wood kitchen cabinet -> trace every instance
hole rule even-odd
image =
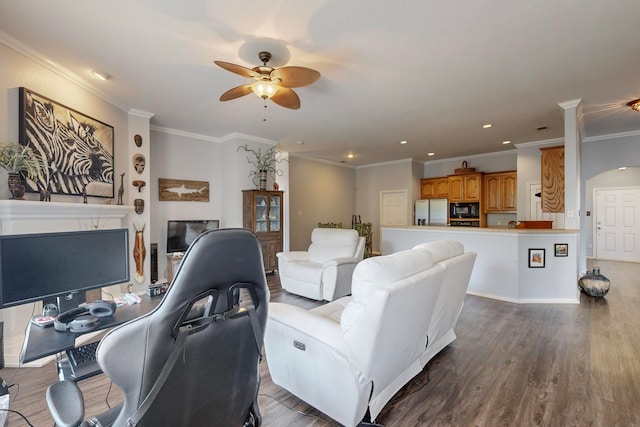
[[[449,194],[448,198],[450,202],[458,202],[462,201],[469,202],[480,202],[482,194],[483,173],[468,173],[470,174],[456,175],[452,175],[448,176],[449,190]]]
[[[508,213],[517,211],[517,173],[514,171],[508,171],[506,172],[488,173],[484,175],[483,187],[484,195],[484,210],[488,213]]]
[[[278,267],[276,253],[283,251],[283,191],[243,190],[243,227],[252,231],[256,234],[261,246],[263,257],[263,262],[265,271],[275,271]]]
[[[449,190],[449,182],[448,177],[439,177],[435,178],[429,178],[421,179],[421,199],[448,198]]]
[[[541,152],[541,198],[542,212],[549,213],[564,213],[564,146],[550,147],[540,148]]]

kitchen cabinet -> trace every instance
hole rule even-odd
[[[458,202],[462,201],[467,202],[481,202],[483,173],[468,173],[470,174],[452,175],[448,176],[449,190],[448,198],[450,202]]]
[[[421,199],[448,198],[449,190],[449,181],[448,177],[439,177],[435,178],[429,178],[421,179]]]
[[[278,267],[276,253],[283,251],[283,191],[243,190],[243,227],[254,232],[259,240],[262,251],[264,267],[265,271],[275,271]]]
[[[514,171],[508,171],[506,172],[488,173],[484,175],[483,188],[484,196],[484,210],[488,213],[509,213],[517,211],[517,173]]]
[[[550,147],[540,148],[541,152],[541,200],[542,212],[549,213],[560,213],[564,212],[564,146]]]

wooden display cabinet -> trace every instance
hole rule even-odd
[[[488,213],[509,213],[517,211],[517,173],[513,171],[504,172],[488,173],[484,175],[483,189],[485,197],[484,210]]]
[[[278,269],[277,257],[276,254],[283,250],[283,191],[243,190],[243,227],[252,231],[256,234],[260,243],[262,249],[264,269],[272,272]]]

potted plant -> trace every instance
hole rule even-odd
[[[283,171],[276,166],[287,159],[278,156],[279,152],[274,147],[270,147],[263,153],[261,147],[256,150],[249,148],[246,144],[238,147],[236,151],[242,149],[247,152],[251,153],[254,157],[247,157],[247,161],[256,168],[250,172],[249,175],[255,185],[261,190],[266,190],[267,176],[270,175],[274,180],[275,177],[284,175]],[[256,183],[256,179],[258,179],[258,183]]]
[[[8,173],[8,187],[14,199],[18,200],[22,200],[25,192],[25,178],[36,179],[41,169],[41,163],[38,157],[32,151],[30,147],[20,144],[12,143],[10,144],[0,144],[0,167],[5,169]]]

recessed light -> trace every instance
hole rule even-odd
[[[626,170],[626,167],[620,167],[618,168],[621,172],[622,171]]]
[[[108,73],[100,71],[94,70],[92,70],[91,73],[94,77],[103,81],[109,80],[113,78],[113,76]]]
[[[434,156],[436,154],[434,152],[430,152],[426,155],[430,156]]]
[[[304,145],[304,141],[297,141],[296,143],[299,145]]]
[[[489,123],[485,124],[482,127],[485,129],[491,128],[493,125]]]
[[[504,145],[511,144],[511,141],[510,140],[506,140],[501,143]]]
[[[347,158],[354,158],[355,156],[354,154],[350,153],[348,155],[347,153]]]
[[[399,144],[403,145],[408,143],[408,141],[404,140],[399,142],[401,143]]]

